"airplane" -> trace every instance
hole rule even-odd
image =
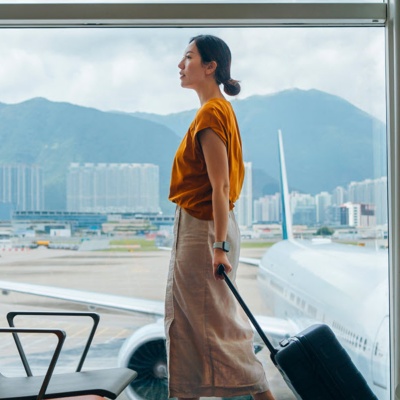
[[[369,248],[335,243],[328,239],[318,239],[306,240],[294,239],[291,218],[286,170],[281,131],[278,135],[280,166],[283,240],[272,246],[265,254],[259,263],[258,277],[266,303],[272,306],[274,317],[290,320],[298,332],[315,323],[321,322],[329,325],[371,387],[373,391],[380,400],[390,400],[389,369],[389,333],[388,250],[379,248]]]
[[[269,248],[261,260],[244,258],[240,261],[258,266],[258,278],[262,294],[273,311],[271,316],[256,316],[258,321],[267,335],[276,343],[316,323],[326,323],[331,327],[376,395],[381,400],[390,400],[389,381],[388,251],[335,243],[327,239],[300,240],[294,238],[289,205],[289,197],[282,138],[280,130],[278,136],[279,149],[282,210],[282,240]],[[163,320],[164,306],[163,302],[46,286],[6,281],[0,281],[0,289],[5,293],[12,291],[66,300],[88,305],[142,313],[154,316],[157,320],[138,329],[125,341],[120,350],[118,360],[119,366],[128,366],[138,372],[138,377],[127,389],[125,393],[130,400],[158,400],[167,398],[167,369]]]

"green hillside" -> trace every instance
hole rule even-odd
[[[255,197],[265,194],[274,193],[277,189],[278,168],[277,131],[282,130],[285,150],[289,184],[291,188],[313,194],[334,189],[337,185],[346,186],[349,182],[379,177],[385,174],[386,156],[385,138],[386,134],[384,123],[356,107],[344,99],[321,91],[292,89],[265,96],[253,96],[243,100],[234,100],[232,104],[236,112],[241,131],[246,162],[252,161],[255,172],[253,179],[253,190]],[[181,136],[186,130],[196,110],[194,110],[182,113],[163,116],[151,114],[139,114],[138,116],[163,123]]]
[[[383,176],[385,172],[385,127],[383,123],[341,98],[316,90],[305,91],[293,89],[266,96],[253,96],[243,100],[234,100],[233,105],[237,115],[242,135],[245,159],[253,162],[253,198],[278,191],[278,171],[277,130],[282,129],[290,188],[313,194],[334,189],[338,185],[347,186],[348,182]],[[0,163],[11,162],[34,163],[44,167],[46,208],[63,210],[66,204],[66,173],[70,162],[115,163],[153,163],[160,166],[160,186],[161,206],[164,212],[171,213],[174,206],[167,201],[171,165],[177,146],[195,114],[195,110],[163,116],[154,114],[106,112],[61,102],[52,102],[42,98],[36,98],[18,104],[8,105],[0,102]]]
[[[46,209],[65,209],[66,190],[65,185],[67,168],[71,162],[114,163],[153,163],[160,166],[160,177],[163,208],[168,206],[165,194],[168,189],[171,161],[179,142],[179,138],[165,126],[125,115],[118,115],[97,110],[65,103],[54,103],[40,97],[21,103],[0,108],[0,162],[18,162],[39,164],[44,168]]]

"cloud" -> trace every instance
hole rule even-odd
[[[240,40],[232,37],[233,49],[237,55],[235,71],[238,77],[243,83],[243,97],[256,93],[262,94],[274,92],[284,89],[294,87],[305,89],[317,88],[342,97],[359,107],[383,119],[385,114],[385,108],[384,29],[363,28],[359,29],[351,28],[275,28],[243,31]]]
[[[232,77],[241,80],[243,90],[238,98],[244,98],[256,94],[266,94],[293,87],[306,89],[315,88],[343,97],[362,109],[384,120],[385,111],[384,28],[236,28],[204,29],[146,28],[92,29],[4,29],[0,31],[0,52],[2,56],[0,67],[0,102],[13,103],[39,96],[58,101],[66,101],[104,110],[143,111],[165,114],[198,107],[198,99],[193,91],[180,89],[177,65],[190,37],[203,32],[216,34],[225,39],[230,46],[233,54]]]

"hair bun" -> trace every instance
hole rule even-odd
[[[239,81],[233,79],[229,79],[223,83],[225,93],[231,96],[234,96],[239,94],[241,90],[241,87]]]

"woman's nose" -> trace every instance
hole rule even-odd
[[[183,59],[179,62],[178,67],[178,68],[182,70],[184,67],[183,63]]]

